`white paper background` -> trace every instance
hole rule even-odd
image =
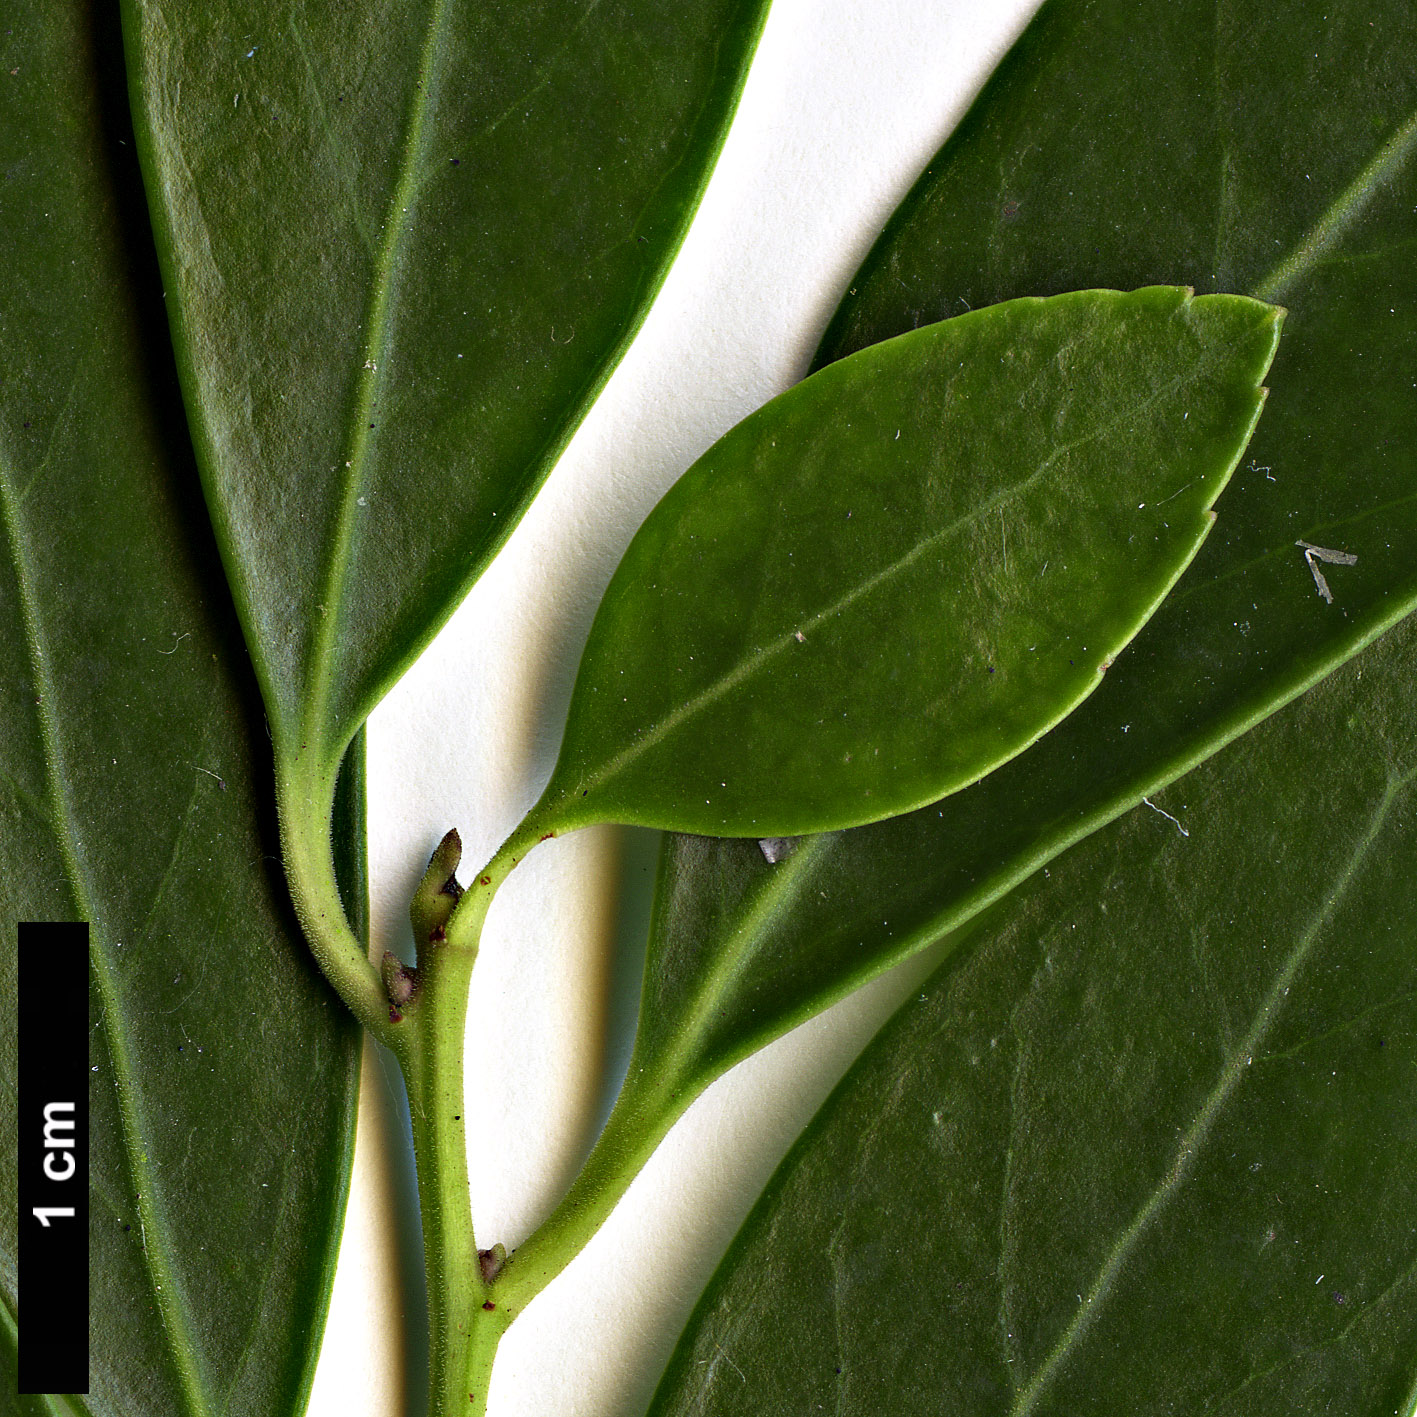
[[[666,488],[719,434],[802,376],[832,308],[884,222],[1037,5],[1033,0],[776,0],[735,121],[697,219],[643,331],[509,544],[429,651],[374,714],[369,730],[371,892],[376,950],[404,938],[407,900],[433,845],[453,825],[465,842],[465,876],[487,859],[538,794],[551,768],[576,663],[598,599],[631,535]],[[499,1351],[490,1417],[632,1417],[642,1411],[694,1301],[767,1176],[851,1058],[922,972],[916,961],[736,1068],[691,1109],[589,1248],[516,1322]],[[636,982],[632,969],[612,967],[616,939],[642,939],[644,898],[654,858],[651,834],[598,829],[544,844],[511,878],[494,905],[473,980],[469,1050],[468,1090],[474,1211],[479,1244],[518,1244],[564,1191],[608,1107],[606,1075],[624,1064]],[[423,1412],[422,1275],[397,1072],[387,1055],[368,1050],[349,1217],[310,1413],[315,1417],[385,1417]]]

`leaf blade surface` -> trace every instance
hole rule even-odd
[[[542,5],[495,10],[437,0],[392,0],[350,11],[298,11],[257,0],[202,9],[135,0],[124,8],[141,139],[199,462],[278,743],[291,756],[314,744],[328,762],[445,618],[511,529],[635,330],[677,247],[727,125],[766,6],[761,0],[720,0],[688,10],[655,0],[607,0],[575,9]]]
[[[1411,622],[1160,799],[1192,824],[1187,838],[1144,806],[1091,838],[1020,890],[968,950],[954,955],[865,1052],[771,1182],[697,1310],[652,1408],[653,1414],[775,1411],[816,1402],[845,1413],[876,1411],[885,1395],[903,1412],[1031,1415],[1176,1409],[1241,1414],[1336,1409],[1376,1416],[1405,1408],[1417,1368],[1417,1234],[1412,1225],[1414,1132],[1407,1103],[1417,1065],[1414,897],[1403,881],[1417,830],[1417,729],[1410,687],[1417,635]]]
[[[272,858],[275,825],[257,787],[271,775],[260,707],[210,541],[175,388],[113,30],[99,6],[29,5],[6,42],[9,76],[0,98],[8,206],[17,223],[0,315],[4,369],[0,395],[0,815],[0,914],[7,920],[88,919],[91,931],[90,1205],[92,1389],[81,1410],[114,1416],[293,1411],[308,1392],[338,1241],[352,1140],[358,1039],[339,1005],[312,970]],[[17,1305],[13,1208],[0,1235],[4,1303]],[[12,1085],[16,1044],[11,1010],[0,1054]],[[14,935],[0,958],[13,993]]]
[[[1035,740],[1086,697],[1181,573],[1215,518],[1211,510],[1260,412],[1262,379],[1278,335],[1278,311],[1249,301],[1199,300],[1173,287],[1095,292],[1005,303],[873,347],[789,391],[726,435],[677,483],[636,535],[607,591],[579,668],[560,759],[537,814],[558,830],[600,819],[728,835],[784,836],[854,825],[930,803],[977,780]]]

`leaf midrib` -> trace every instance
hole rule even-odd
[[[717,950],[711,968],[703,974],[687,1005],[678,1006],[682,1021],[674,1031],[674,1045],[645,1070],[646,1077],[652,1073],[658,1083],[682,1081],[690,1068],[701,1068],[705,1060],[697,1055],[705,1038],[720,1021],[723,1001],[751,963],[767,929],[787,913],[804,880],[810,879],[817,862],[834,838],[832,833],[804,837],[787,858],[774,866],[751,897],[733,929],[728,947]],[[721,1069],[715,1061],[715,1073]],[[689,1102],[681,1097],[683,1107]]]
[[[93,923],[100,940],[90,951],[90,962],[103,1004],[102,1023],[115,1075],[124,1146],[142,1230],[144,1264],[188,1407],[199,1417],[210,1411],[195,1359],[196,1347],[176,1298],[178,1290],[163,1244],[150,1243],[149,1232],[166,1241],[153,1205],[154,1185],[142,1146],[140,1122],[132,1099],[136,1096],[135,1071],[124,1041],[111,1022],[118,1013],[117,994],[102,942],[108,936],[96,906],[99,898],[76,850],[78,814],[67,792],[68,775],[51,711],[58,694],[46,660],[36,592],[19,533],[12,480],[8,466],[0,460],[0,522],[15,575],[28,657],[40,701],[37,711],[51,811],[51,829],[61,856],[74,905],[81,918]]]
[[[1244,1076],[1281,1011],[1286,991],[1311,955],[1386,824],[1396,798],[1417,778],[1416,769],[1388,781],[1364,834],[1345,863],[1337,883],[1287,957],[1260,1004],[1250,1029],[1228,1057],[1215,1083],[1177,1147],[1167,1171],[1118,1237],[1068,1326],[1043,1363],[1009,1408],[1009,1417],[1030,1417],[1047,1387],[1087,1335],[1114,1290],[1116,1280],[1147,1231],[1189,1177],[1217,1119]]]
[[[310,679],[303,718],[303,742],[317,750],[325,766],[333,766],[346,744],[328,737],[330,700],[333,685],[334,653],[343,620],[342,610],[356,515],[370,448],[371,414],[385,379],[380,364],[388,345],[393,323],[391,303],[394,274],[417,199],[417,175],[424,161],[424,124],[433,101],[435,67],[440,56],[451,6],[450,0],[435,0],[421,53],[397,180],[391,197],[381,245],[372,278],[354,420],[343,460],[346,470],[334,532],[323,579],[323,598],[314,608],[318,626],[312,650]],[[343,725],[335,738],[343,737],[343,727],[352,735],[359,725]]]
[[[1414,111],[1315,222],[1290,253],[1279,262],[1252,290],[1254,297],[1269,302],[1278,301],[1302,281],[1343,238],[1372,202],[1402,171],[1417,150],[1417,111]]]

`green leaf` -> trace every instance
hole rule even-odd
[[[723,136],[766,8],[764,0],[608,0],[581,6],[493,6],[422,0],[295,8],[275,0],[227,0],[195,7],[175,0],[124,0],[125,32],[142,149],[184,387],[208,500],[282,758],[309,752],[327,770],[378,699],[434,633],[508,534],[637,327],[676,250]]]
[[[674,840],[664,866],[642,1026],[660,1041],[691,1025],[700,1041],[694,1072],[707,1079],[894,962],[956,928],[1061,851],[1179,776],[1315,682],[1417,606],[1417,400],[1412,397],[1417,264],[1410,259],[1417,192],[1417,34],[1406,5],[1252,8],[1216,16],[1213,5],[1155,0],[1050,0],[903,205],[856,279],[823,345],[822,362],[967,306],[1084,285],[1174,280],[1261,293],[1290,307],[1264,417],[1224,500],[1218,525],[1177,587],[1090,700],[1028,752],[965,792],[905,818],[804,843],[790,861],[769,866],[754,844]],[[1322,600],[1299,540],[1358,555],[1355,565],[1323,565],[1335,603]]]
[[[1084,699],[1173,585],[1215,520],[1211,507],[1242,452],[1263,403],[1260,384],[1277,342],[1280,312],[1251,301],[1158,287],[1129,294],[1100,290],[999,305],[877,345],[806,380],[731,430],[673,487],[635,537],[605,595],[580,666],[559,763],[533,819],[559,829],[608,820],[728,836],[797,834],[860,824],[916,808],[972,783],[1027,747]]]
[[[1144,806],[1082,845],[1021,891],[973,949],[955,955],[858,1061],[771,1182],[697,1309],[651,1409],[655,1413],[881,1412],[1026,1417],[1143,1412],[1408,1414],[1417,1390],[1417,1132],[1410,1103],[1417,1083],[1417,908],[1409,873],[1417,848],[1417,622],[1410,623],[1177,787],[1157,805],[1188,821],[1188,838]]]
[[[312,970],[276,868],[268,742],[186,443],[127,114],[115,23],[99,7],[34,0],[7,20],[0,102],[0,166],[6,174],[7,279],[0,294],[0,913],[9,943],[0,954],[0,989],[14,997],[16,920],[87,919],[91,925],[91,1180],[92,1390],[82,1404],[33,1400],[34,1410],[154,1417],[298,1410],[313,1371],[344,1207],[357,1077],[357,1039],[345,1012]],[[0,1012],[0,1126],[13,1136],[15,1012]],[[17,1311],[14,1205],[0,1210],[0,1289],[9,1312]],[[13,1149],[0,1190],[15,1195]]]

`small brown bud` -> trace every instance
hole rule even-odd
[[[455,873],[461,859],[461,842],[456,829],[446,834],[433,853],[423,877],[414,893],[410,906],[410,918],[416,943],[420,951],[429,945],[439,943],[444,937],[444,929],[462,893]]]
[[[384,951],[381,963],[381,972],[386,992],[392,1006],[391,1013],[401,1010],[416,997],[421,982],[417,968],[405,965],[391,951]]]
[[[479,1266],[484,1283],[490,1284],[494,1282],[506,1263],[506,1251],[504,1245],[499,1242],[489,1249],[479,1249],[478,1254]]]

